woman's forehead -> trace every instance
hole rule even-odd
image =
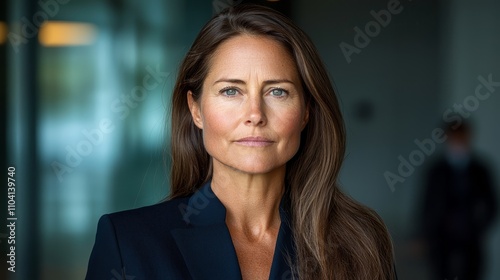
[[[285,47],[279,42],[269,37],[243,34],[224,41],[216,50],[210,60],[209,72],[208,79],[232,78],[237,79],[247,79],[256,75],[261,76],[266,79],[287,79],[294,80],[298,79],[298,73],[293,59]]]

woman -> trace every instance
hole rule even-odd
[[[173,94],[172,109],[172,163],[170,200],[153,206],[103,216],[99,223],[96,241],[90,260],[87,279],[103,279],[121,271],[122,279],[379,279],[395,279],[391,241],[381,220],[374,212],[341,193],[336,181],[344,155],[345,135],[342,116],[328,75],[310,39],[288,19],[273,10],[256,6],[236,6],[214,17],[201,31],[182,63]]]

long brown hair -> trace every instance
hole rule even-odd
[[[288,50],[295,62],[303,84],[305,97],[309,108],[309,121],[301,136],[301,145],[297,153],[287,164],[286,186],[291,199],[292,221],[296,252],[294,275],[300,279],[323,279],[352,280],[356,279],[383,280],[394,279],[392,245],[386,228],[377,214],[345,195],[338,187],[337,180],[345,149],[345,129],[335,92],[326,70],[314,46],[308,36],[283,15],[267,7],[241,5],[227,9],[213,18],[202,29],[182,63],[173,93],[172,110],[172,142],[171,198],[192,194],[212,177],[211,159],[203,145],[201,130],[194,125],[187,103],[187,92],[191,90],[195,99],[200,98],[202,86],[210,65],[211,57],[221,42],[238,35],[247,34],[266,36],[279,42]]]

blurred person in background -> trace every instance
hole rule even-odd
[[[474,153],[472,149],[472,129],[469,123],[462,121],[445,126],[447,138],[445,152],[437,162],[431,166],[427,175],[422,217],[422,228],[426,243],[428,258],[431,263],[433,276],[437,279],[480,280],[482,276],[484,257],[483,248],[485,236],[495,217],[497,209],[492,178],[488,167]]]
[[[171,194],[169,200],[152,206],[106,215],[100,219],[95,245],[89,262],[87,279],[109,279],[111,270],[121,271],[122,279],[289,279],[293,279],[384,280],[396,279],[391,241],[385,225],[376,213],[344,194],[337,185],[337,177],[344,157],[345,143],[344,123],[332,84],[314,46],[307,36],[286,17],[268,8],[242,5],[229,9],[214,17],[202,30],[182,63],[173,93],[172,110],[172,149]]]

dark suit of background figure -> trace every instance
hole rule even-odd
[[[434,269],[434,276],[438,279],[480,280],[482,276],[484,258],[483,243],[486,231],[493,222],[497,208],[492,177],[486,166],[470,153],[470,130],[466,126],[454,130],[448,129],[448,138],[446,154],[429,170],[424,200],[423,219],[423,232],[427,241],[429,258]]]

